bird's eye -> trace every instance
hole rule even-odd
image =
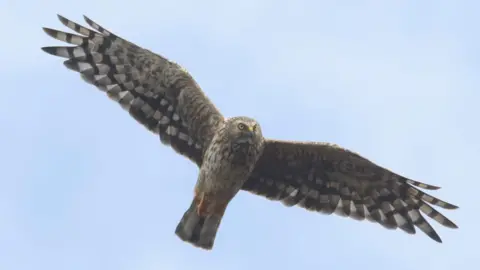
[[[257,127],[257,124],[255,124],[252,126],[252,130],[255,131]]]
[[[239,123],[237,127],[238,127],[239,130],[244,130],[246,128],[245,124],[241,123]]]

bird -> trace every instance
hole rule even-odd
[[[436,242],[442,243],[440,236],[425,218],[427,216],[445,227],[456,229],[457,225],[432,206],[456,210],[457,206],[430,195],[423,190],[436,190],[440,187],[413,180],[381,166],[353,151],[332,143],[311,141],[293,141],[264,138],[259,122],[248,116],[225,117],[217,108],[188,71],[176,62],[116,35],[84,15],[88,28],[57,14],[61,23],[77,33],[70,33],[45,27],[43,31],[51,37],[74,46],[52,46],[42,47],[43,52],[65,59],[64,66],[78,74],[82,79],[102,91],[132,116],[136,121],[158,137],[163,145],[171,147],[175,152],[197,165],[198,172],[191,203],[180,219],[175,229],[176,236],[183,241],[203,250],[212,250],[224,214],[229,204],[240,191],[260,196],[288,207],[297,206],[311,212],[348,217],[354,220],[366,220],[391,230],[399,229],[409,234],[416,234],[417,228]]]

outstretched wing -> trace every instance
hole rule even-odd
[[[83,79],[106,93],[108,97],[117,102],[135,119],[141,124],[154,133],[159,134],[162,143],[169,145],[177,152],[185,156],[200,166],[202,159],[202,153],[212,138],[218,124],[223,121],[223,117],[187,71],[177,64],[161,56],[119,37],[102,27],[85,16],[85,20],[94,30],[88,29],[59,15],[60,22],[81,35],[77,35],[48,28],[42,28],[49,36],[77,46],[43,47],[44,52],[60,57],[69,58],[64,63],[66,67],[81,74]]]
[[[447,209],[454,209],[458,207],[424,193],[416,187],[432,190],[440,188],[406,178],[379,166],[357,154],[335,145],[322,143],[295,142],[272,140],[266,140],[265,149],[251,176],[243,186],[244,190],[263,196],[271,200],[281,201],[288,206],[298,205],[306,209],[327,214],[334,213],[360,220],[366,219],[380,224],[389,229],[399,228],[408,233],[415,234],[415,226],[437,242],[441,242],[440,238],[433,228],[424,218],[421,213],[426,215],[447,227],[458,228],[454,223],[429,205],[435,205]]]

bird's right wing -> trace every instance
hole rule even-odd
[[[368,220],[379,224],[388,229],[395,229],[399,228],[408,233],[413,234],[416,227],[436,241],[441,242],[440,237],[422,214],[426,215],[444,226],[451,228],[458,226],[430,205],[437,206],[447,209],[456,209],[457,206],[434,197],[419,189],[434,190],[440,188],[404,177],[378,165],[354,152],[336,145],[325,143],[274,140],[266,139],[264,151],[250,177],[245,183],[242,189],[275,201],[279,201],[288,206],[297,205],[305,209],[330,215],[333,213],[359,220]]]
[[[161,56],[119,37],[102,27],[85,16],[85,20],[94,30],[88,29],[59,15],[60,22],[81,35],[77,35],[48,28],[43,28],[46,33],[56,39],[72,44],[77,46],[45,47],[41,48],[47,53],[69,59],[64,62],[65,66],[74,71],[79,72],[84,80],[102,90],[140,123],[154,133],[159,134],[162,143],[169,145],[177,152],[185,156],[200,166],[202,162],[203,151],[211,140],[218,124],[222,122],[224,118],[218,110],[207,97],[189,73],[179,65]]]

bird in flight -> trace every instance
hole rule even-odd
[[[49,28],[43,28],[47,35],[74,46],[51,46],[41,48],[48,54],[65,58],[64,66],[79,73],[82,79],[105,93],[111,99],[115,101],[139,123],[159,137],[161,142],[195,163],[200,168],[194,189],[192,202],[178,223],[175,232],[180,239],[202,249],[211,250],[223,216],[229,203],[239,191],[246,191],[289,206],[298,206],[311,211],[329,215],[333,213],[359,220],[368,220],[379,224],[388,229],[400,229],[409,234],[415,234],[417,228],[434,240],[441,243],[441,238],[425,218],[425,215],[448,228],[458,228],[455,224],[431,206],[454,209],[458,207],[428,194],[420,189],[435,190],[439,187],[412,180],[380,166],[352,151],[330,143],[277,140],[263,137],[261,127],[256,120],[246,116],[224,117],[188,72],[178,64],[162,56],[139,46],[114,34],[85,16],[85,20],[91,29],[58,15],[60,22],[78,34],[69,33]]]

